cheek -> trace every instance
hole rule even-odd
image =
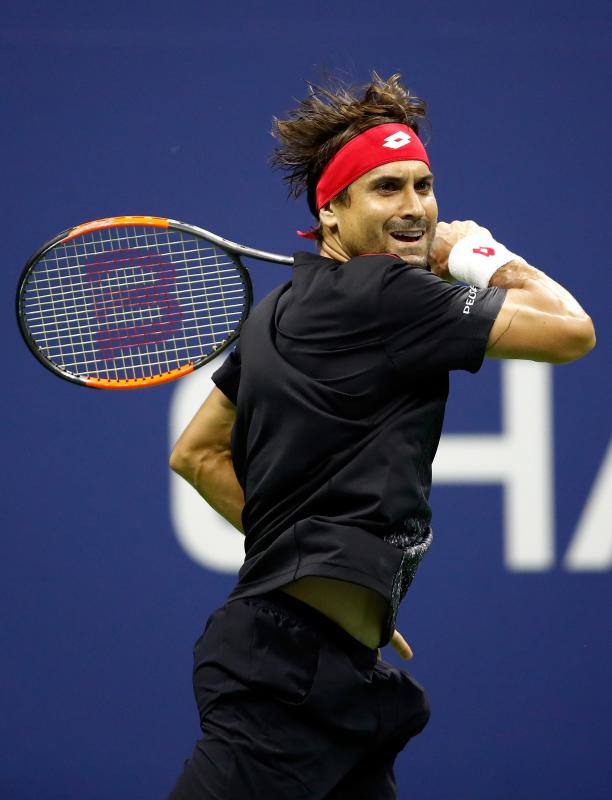
[[[359,242],[370,239],[372,234],[372,226],[371,221],[366,218],[360,218],[356,215],[351,217],[350,221],[346,220],[343,234],[352,240],[350,241]]]
[[[387,208],[374,208],[371,204],[361,203],[358,198],[353,198],[349,213],[338,218],[338,228],[340,237],[353,246],[358,250],[363,249],[374,251],[379,247],[384,237],[384,224],[390,213]]]
[[[436,199],[432,196],[429,204],[427,208],[427,215],[431,220],[436,221],[438,216],[438,207]]]
[[[384,236],[381,224],[373,219],[369,219],[359,226],[359,229],[356,234],[361,242],[368,246],[374,252],[379,243],[383,240]]]

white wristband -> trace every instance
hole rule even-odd
[[[470,285],[486,289],[492,276],[500,267],[513,260],[523,261],[523,259],[510,251],[502,244],[494,240],[491,235],[474,233],[459,240],[451,249],[448,260],[448,270],[453,277]]]

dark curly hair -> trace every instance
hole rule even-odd
[[[286,172],[284,180],[288,185],[290,196],[298,197],[305,192],[310,210],[318,221],[318,215],[315,199],[317,182],[325,166],[342,146],[355,136],[371,127],[391,122],[407,124],[418,134],[420,125],[426,122],[426,102],[412,94],[401,83],[401,76],[398,72],[385,80],[373,71],[370,83],[362,87],[350,87],[337,80],[331,86],[323,87],[308,83],[308,95],[288,115],[286,119],[273,118],[272,135],[280,142],[271,155],[272,165]],[[348,189],[344,189],[334,199],[347,202]]]

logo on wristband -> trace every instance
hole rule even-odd
[[[490,247],[479,247],[477,248],[473,248],[472,253],[479,254],[487,257],[495,255],[495,249]]]

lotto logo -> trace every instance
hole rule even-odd
[[[482,255],[487,257],[490,256],[495,255],[495,249],[490,247],[479,247],[473,249],[473,253]]]
[[[393,149],[398,149],[405,146],[411,142],[411,136],[403,131],[399,131],[385,138],[382,146]]]

